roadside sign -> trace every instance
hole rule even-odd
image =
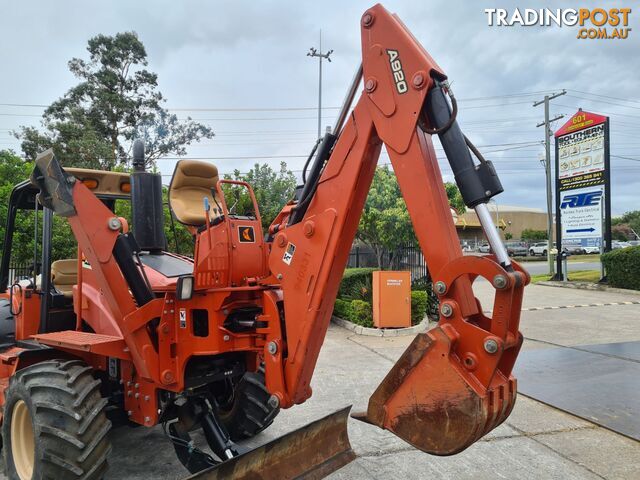
[[[604,185],[597,186],[587,187],[560,192],[560,208],[562,217],[562,233],[563,245],[588,246],[602,246],[602,226],[604,199]]]
[[[604,116],[580,110],[555,133],[556,173],[556,242],[563,247],[600,247],[606,251],[610,250],[611,241],[610,206],[609,135],[609,118]],[[561,271],[561,260],[559,256],[558,261],[558,271]]]

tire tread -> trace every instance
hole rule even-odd
[[[279,412],[279,408],[272,408],[269,404],[270,394],[265,385],[265,375],[264,366],[260,365],[256,372],[247,372],[235,388],[233,405],[228,412],[221,412],[221,418],[233,441],[239,441],[253,437],[271,425]]]
[[[36,478],[62,480],[99,480],[106,471],[108,455],[111,449],[108,437],[111,425],[104,412],[107,400],[101,397],[100,390],[101,382],[93,377],[91,367],[78,360],[49,360],[27,367],[11,378],[7,394],[7,404],[22,399],[31,405],[36,439]],[[4,448],[5,468],[10,479],[16,478],[10,448]],[[2,433],[5,439],[10,435],[10,422],[6,421]]]

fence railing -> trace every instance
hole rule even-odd
[[[25,278],[32,277],[33,273],[33,263],[17,263],[15,264],[10,264],[9,270],[8,281],[8,285],[12,285],[16,281]]]
[[[406,245],[392,251],[382,251],[382,269],[403,270],[410,271],[412,280],[427,278],[429,274],[425,259],[420,248],[416,245]],[[347,266],[350,268],[367,267],[371,267],[375,268],[379,267],[376,253],[373,248],[364,245],[352,246]]]

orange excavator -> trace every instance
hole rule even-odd
[[[186,225],[195,238],[194,259],[165,251],[161,176],[144,171],[144,146],[134,146],[134,170],[131,174],[62,168],[50,150],[38,155],[31,179],[16,186],[11,196],[0,276],[2,323],[0,327],[0,398],[5,466],[10,479],[96,479],[104,474],[110,449],[107,435],[112,423],[163,426],[185,468],[200,478],[319,478],[355,458],[346,434],[347,408],[247,453],[238,442],[267,428],[279,411],[305,402],[312,394],[312,376],[331,317],[335,299],[383,144],[388,152],[440,302],[438,326],[417,336],[370,398],[367,411],[353,416],[392,432],[415,447],[433,455],[452,455],[463,450],[508,418],[516,398],[516,381],[511,373],[523,339],[518,329],[523,290],[530,277],[510,260],[489,215],[486,202],[503,190],[493,166],[460,131],[456,101],[443,71],[396,16],[376,4],[361,17],[362,60],[332,132],[326,134],[305,166],[304,183],[264,233],[256,199],[248,183],[220,179],[211,163],[178,161],[168,192],[172,217]],[[476,211],[494,255],[462,256],[432,141],[438,135],[466,205]],[[43,241],[35,249],[33,272],[20,278],[10,268],[16,216],[27,211]],[[52,230],[54,215],[67,220],[77,241],[77,258],[53,261]],[[473,295],[472,282],[482,276],[496,289],[490,317]],[[189,433],[201,427],[211,452],[196,447]],[[131,202],[132,225],[114,213],[119,202]]]

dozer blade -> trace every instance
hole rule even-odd
[[[216,466],[193,475],[188,479],[209,480],[235,479],[254,480],[278,480],[301,479],[310,480],[321,479],[352,461],[355,457],[348,438],[347,423],[350,407],[349,406],[259,447],[242,454]]]
[[[491,389],[486,389],[477,382],[470,381],[469,375],[453,356],[452,351],[452,341],[445,328],[437,327],[417,336],[388,374],[370,398],[367,413],[352,415],[356,419],[370,423],[390,431],[420,450],[436,455],[452,455],[463,450],[504,421],[512,410],[516,396],[516,380],[512,377],[506,378],[497,371]]]

